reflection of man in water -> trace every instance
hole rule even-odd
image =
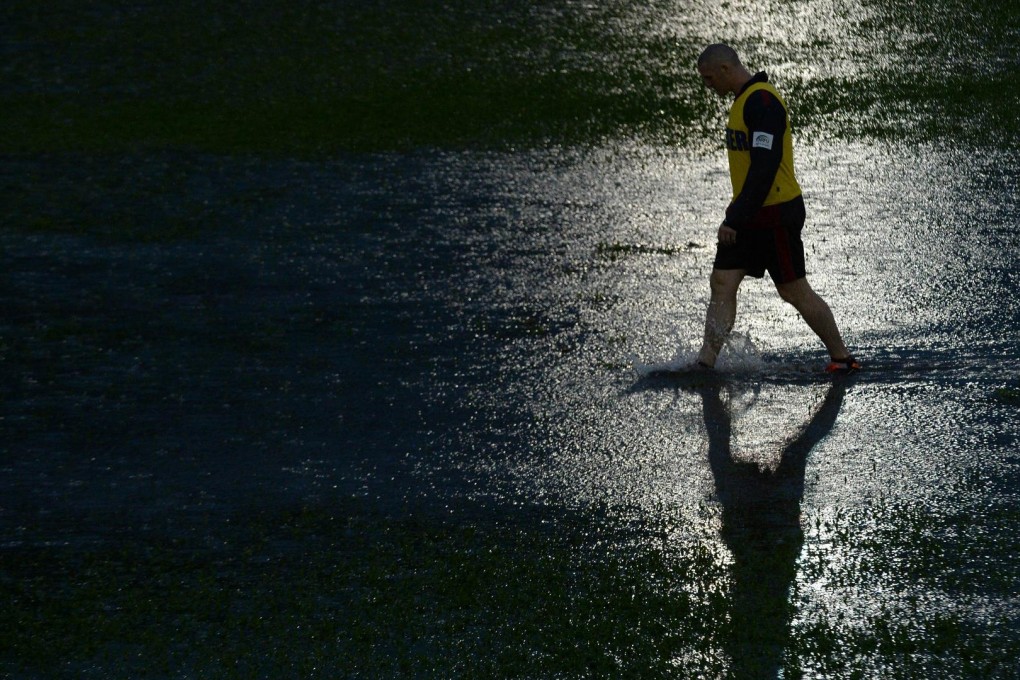
[[[733,199],[719,228],[717,252],[710,281],[711,298],[707,314],[704,342],[697,361],[702,367],[713,368],[719,353],[735,322],[738,287],[745,276],[760,278],[768,271],[782,299],[793,305],[825,345],[832,359],[827,368],[831,372],[848,372],[860,367],[843,341],[828,304],[809,285],[806,278],[804,250],[800,234],[806,216],[800,187],[794,175],[791,132],[785,103],[764,72],[753,75],[744,67],[735,51],[727,45],[715,44],[704,50],[698,61],[698,69],[706,85],[722,96],[733,94],[736,98],[730,111],[726,139],[733,192]]]
[[[803,541],[800,517],[807,457],[812,448],[832,430],[847,388],[838,377],[804,425],[784,444],[779,465],[774,471],[762,471],[757,462],[739,462],[733,459],[731,448],[732,421],[729,407],[722,398],[720,385],[699,387],[709,443],[709,459],[715,481],[716,494],[723,508],[722,535],[733,557],[731,606],[727,632],[723,639],[732,666],[729,676],[734,678],[781,677],[786,652],[790,646],[790,624],[795,608],[789,597]]]

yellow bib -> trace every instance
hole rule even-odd
[[[731,107],[726,137],[731,178],[734,199],[741,193],[751,163],[750,152],[752,147],[770,148],[777,143],[782,143],[782,159],[772,186],[763,204],[765,206],[786,202],[801,195],[801,189],[794,175],[792,138],[788,110],[785,102],[774,87],[766,82],[760,82],[752,85],[738,96]],[[772,135],[761,131],[749,130],[744,121],[744,107],[750,95],[759,90],[766,90],[777,98],[787,112],[787,124],[781,141],[772,139]]]

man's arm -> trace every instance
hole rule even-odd
[[[783,138],[787,123],[787,115],[784,107],[776,97],[766,90],[759,90],[750,96],[744,107],[744,120],[749,132],[751,146],[750,153],[751,159],[750,168],[740,193],[726,210],[726,224],[736,229],[747,225],[761,207],[771,188],[782,159],[783,149]]]

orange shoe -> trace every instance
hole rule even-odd
[[[832,359],[825,369],[827,373],[840,374],[848,374],[861,368],[860,364],[852,355],[842,359]]]

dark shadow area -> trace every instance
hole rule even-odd
[[[774,471],[762,470],[757,463],[734,460],[732,453],[732,412],[722,396],[723,382],[706,383],[694,388],[702,400],[709,445],[709,460],[715,481],[716,494],[723,508],[722,535],[732,554],[732,594],[726,646],[732,665],[731,678],[782,677],[784,654],[790,643],[790,623],[794,608],[789,598],[803,541],[800,516],[808,454],[832,429],[846,393],[846,378],[833,380],[824,398],[816,404],[799,430],[792,433],[784,445],[779,465]]]

